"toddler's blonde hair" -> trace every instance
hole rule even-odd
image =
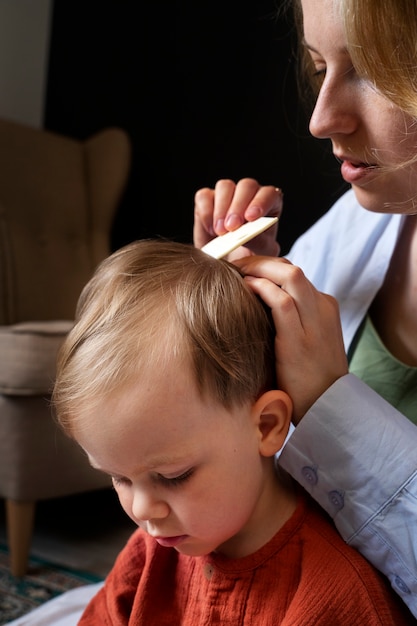
[[[163,378],[165,365],[174,363],[191,365],[194,381],[201,394],[227,407],[255,398],[263,391],[274,386],[273,325],[268,311],[247,285],[236,267],[226,261],[216,260],[190,245],[156,239],[137,241],[115,252],[102,263],[84,289],[79,300],[75,325],[60,351],[53,399],[59,421],[67,434],[71,435],[78,415],[83,414],[114,392],[133,382],[152,368]]]

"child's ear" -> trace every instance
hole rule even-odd
[[[289,430],[293,406],[292,400],[285,391],[277,390],[271,390],[262,394],[257,400],[252,408],[253,415],[258,429],[259,437],[259,450],[261,454],[266,457],[272,456],[282,448]]]

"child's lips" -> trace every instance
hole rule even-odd
[[[159,536],[154,537],[154,538],[161,546],[166,547],[175,547],[181,543],[186,539],[188,535],[180,535],[178,536],[165,537]]]

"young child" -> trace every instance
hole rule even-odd
[[[290,396],[275,387],[272,322],[265,307],[249,289],[238,270],[228,262],[215,260],[193,246],[157,240],[145,240],[128,245],[103,262],[81,295],[76,323],[60,354],[54,400],[61,425],[85,450],[92,465],[111,476],[123,508],[139,527],[120,554],[103,587],[87,607],[79,625],[191,625],[203,624],[324,626],[342,624],[346,626],[399,626],[414,623],[405,606],[364,558],[343,542],[323,512],[286,476],[278,472],[274,459],[288,433],[292,407]]]

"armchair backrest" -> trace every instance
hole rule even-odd
[[[131,158],[130,143],[127,133],[119,128],[106,129],[84,141],[78,140],[0,119],[0,326],[31,320],[73,319],[77,300],[82,288],[90,277],[98,263],[110,253],[110,236],[113,220],[128,178]]]

